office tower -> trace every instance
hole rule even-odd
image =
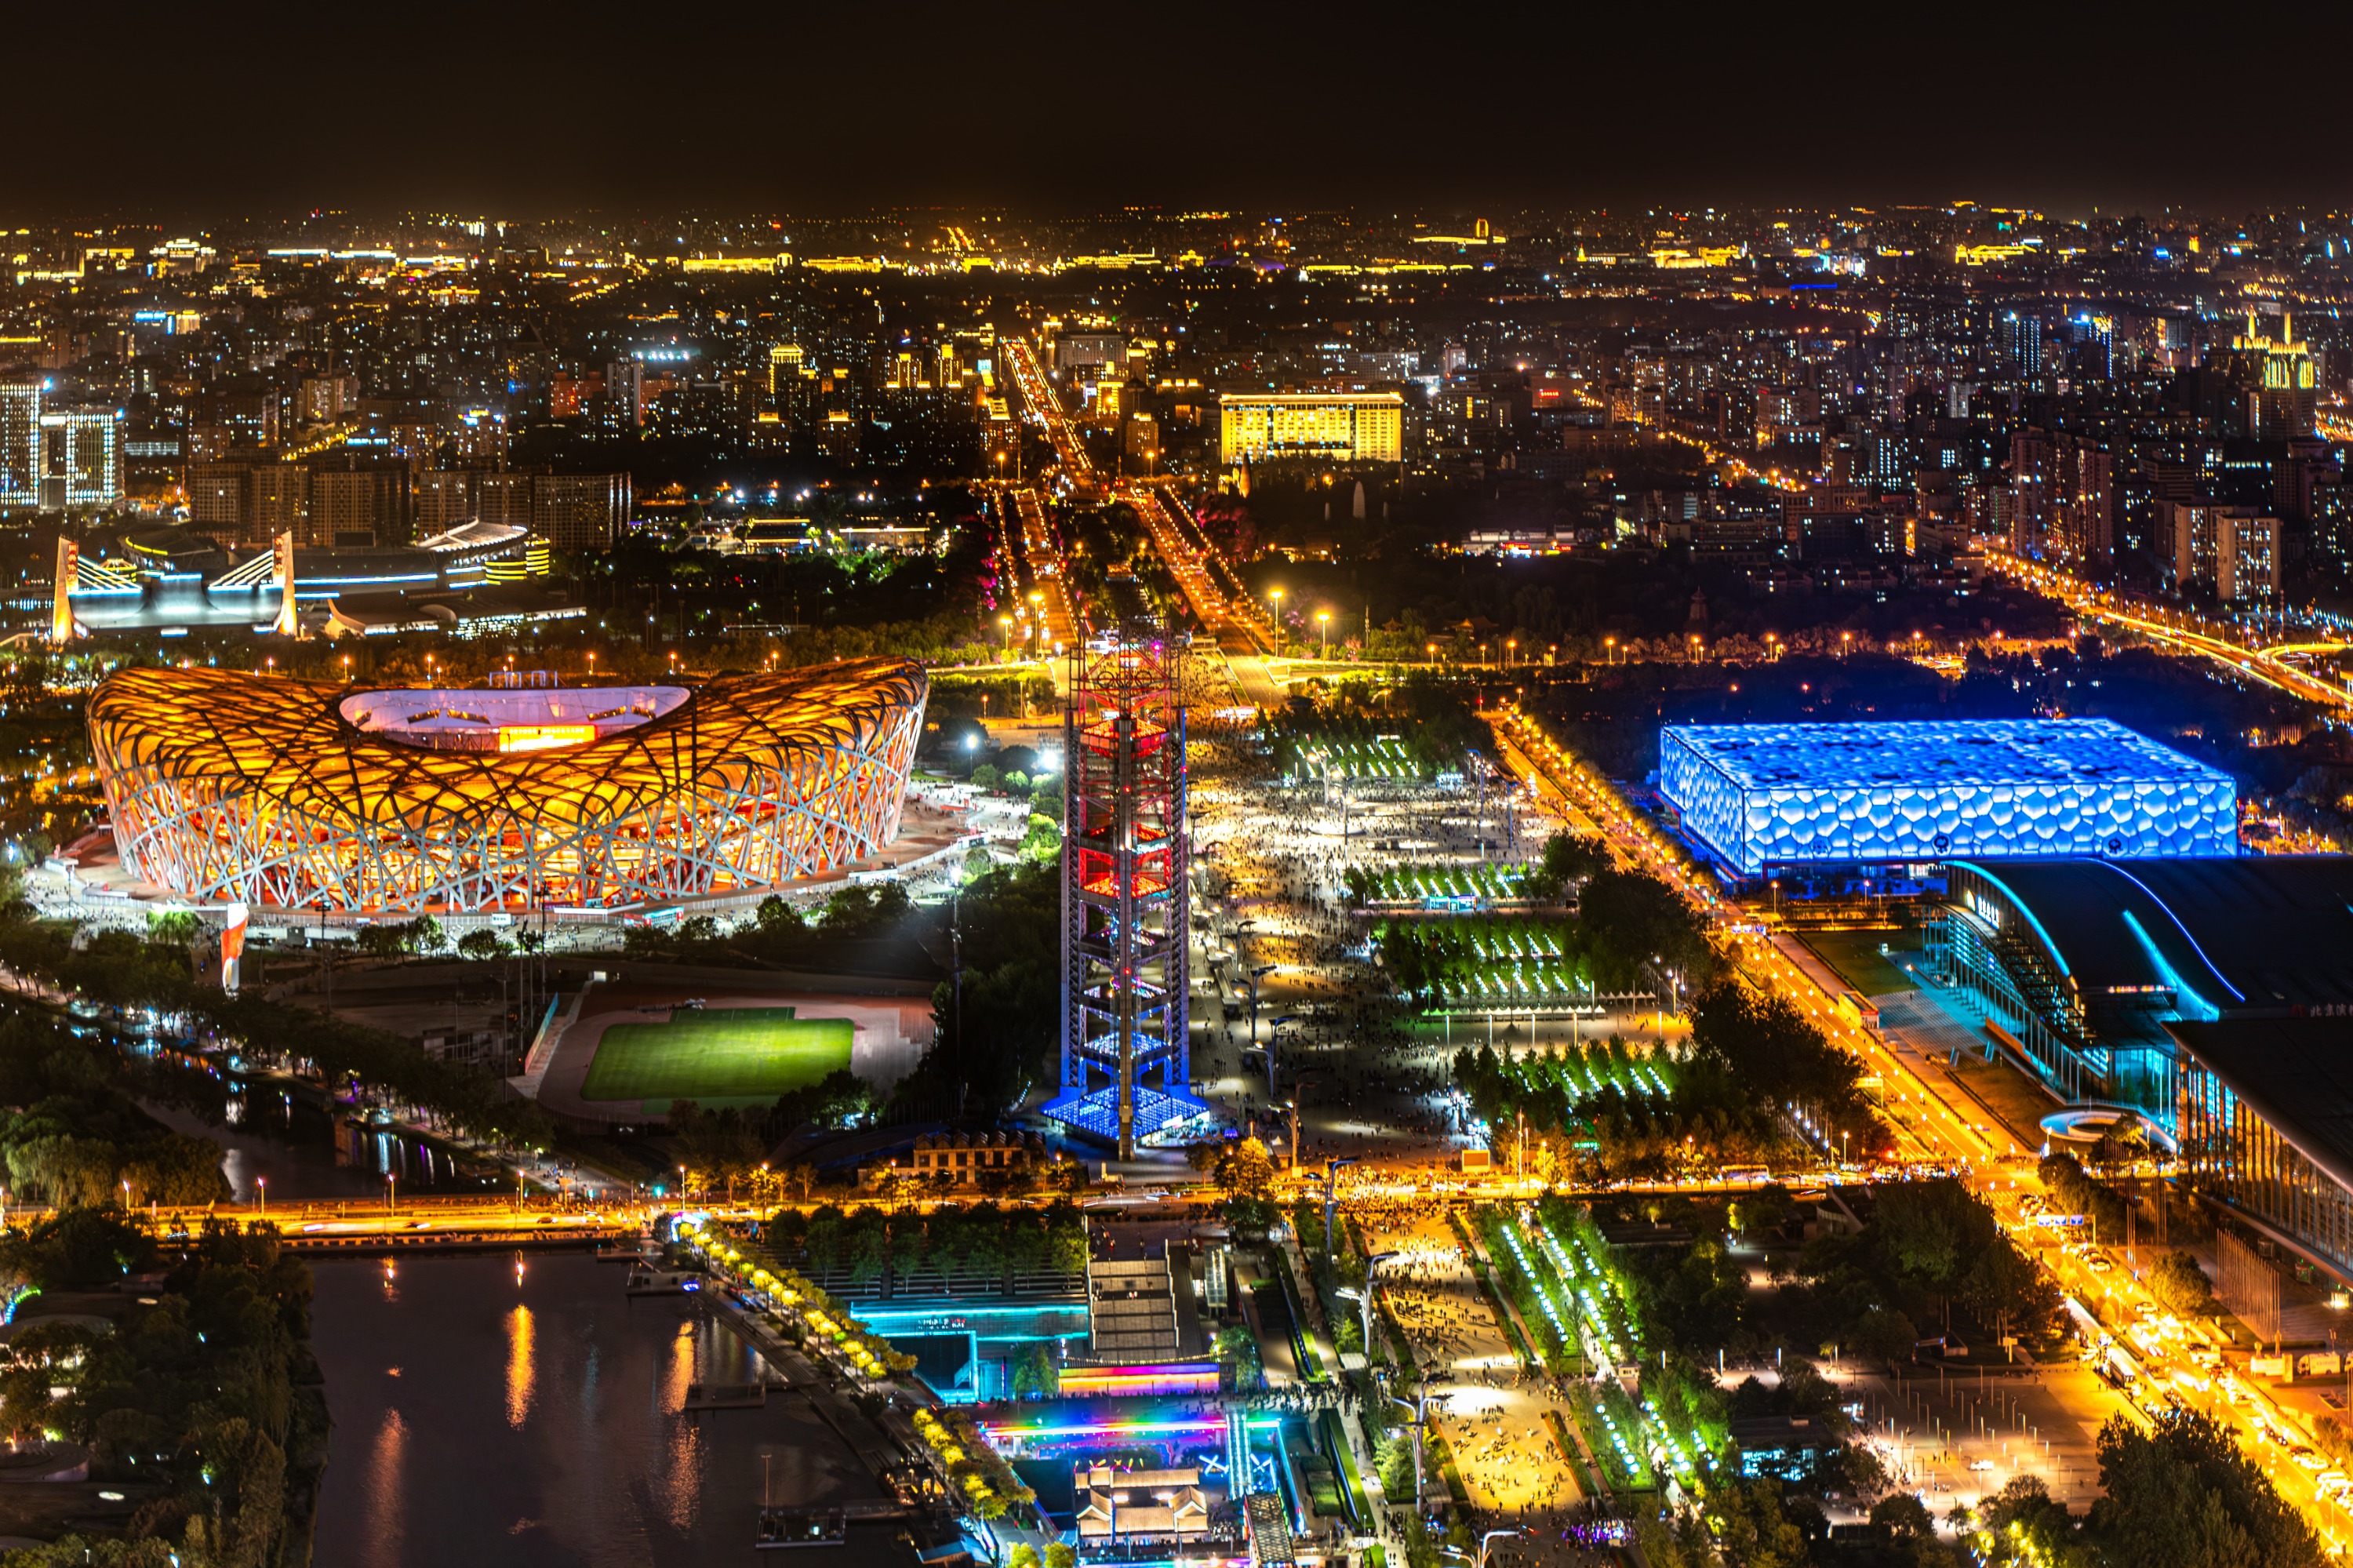
[[[37,376],[0,378],[0,514],[36,509],[39,504],[40,412],[44,381]]]
[[[121,446],[124,417],[121,409],[105,407],[73,407],[44,410],[38,418],[40,435],[39,503],[47,510],[110,505],[121,495]]]
[[[1404,399],[1398,393],[1374,394],[1228,395],[1219,398],[1219,459],[1225,465],[1302,458],[1333,463],[1402,461]]]
[[[2283,313],[2279,339],[2259,336],[2255,315],[2248,315],[2245,334],[2233,336],[2232,351],[2255,391],[2257,416],[2250,433],[2263,440],[2280,440],[2310,436],[2314,430],[2317,396],[2316,366],[2309,345],[2293,337],[2292,318]]]

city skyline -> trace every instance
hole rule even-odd
[[[513,10],[33,17],[10,35],[23,135],[0,171],[0,1568],[710,1562],[788,1545],[809,1568],[2147,1568],[2186,1542],[2233,1568],[2323,1568],[2353,1552],[2353,232],[2329,75],[2353,29],[2244,9],[2209,31],[2080,11],[1314,10],[1191,5]]]

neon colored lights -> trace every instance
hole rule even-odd
[[[1110,1367],[1065,1366],[1060,1372],[1060,1386],[1063,1395],[1216,1393],[1219,1388],[1219,1370],[1216,1362]]]
[[[1684,832],[1734,872],[1756,876],[1775,864],[1936,862],[1968,857],[2095,856],[2108,859],[2235,855],[2236,789],[2229,776],[2105,719],[2031,719],[1953,722],[1666,726],[1661,730],[1660,791],[1681,812]]]

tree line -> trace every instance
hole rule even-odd
[[[496,1075],[479,1065],[435,1060],[416,1042],[312,1010],[269,1001],[255,992],[227,993],[194,977],[186,942],[167,927],[164,937],[119,931],[90,933],[78,948],[75,925],[25,917],[0,917],[0,964],[119,1012],[149,1007],[237,1043],[247,1054],[315,1070],[332,1087],[352,1079],[466,1136],[503,1143],[543,1147],[552,1138],[552,1123],[536,1105],[511,1096]]]
[[[326,1452],[328,1414],[308,1340],[311,1275],[267,1227],[207,1218],[185,1245],[164,1245],[142,1224],[136,1207],[149,1200],[187,1206],[227,1198],[218,1144],[164,1128],[139,1106],[142,1099],[167,1099],[219,1114],[182,1074],[127,1056],[100,1033],[78,1030],[28,1006],[12,1005],[0,1019],[0,1138],[16,1192],[47,1200],[58,1212],[34,1226],[0,1235],[0,1279],[16,1327],[0,1378],[0,1431],[18,1442],[49,1436],[89,1446],[93,1483],[135,1481],[153,1491],[119,1539],[67,1539],[8,1556],[11,1563],[238,1568],[274,1563],[299,1530],[287,1521],[311,1506]],[[112,1291],[111,1329],[43,1317],[40,1298]]]
[[[892,1213],[871,1204],[849,1209],[828,1203],[805,1213],[796,1209],[778,1210],[767,1222],[766,1238],[781,1254],[797,1254],[807,1270],[820,1274],[846,1268],[856,1284],[880,1278],[886,1267],[901,1276],[925,1267],[949,1272],[1010,1268],[1022,1272],[1082,1273],[1087,1264],[1087,1245],[1083,1223],[1074,1203],[1060,1201],[1044,1209],[1005,1208],[987,1201],[968,1206],[943,1206],[926,1214],[910,1211]]]
[[[1808,1157],[1810,1128],[1815,1152],[1830,1148],[1867,1160],[1893,1150],[1894,1133],[1863,1095],[1863,1065],[1836,1046],[1785,998],[1757,994],[1728,976],[1709,985],[1691,1003],[1692,1038],[1685,1052],[1664,1062],[1665,1095],[1626,1087],[1630,1065],[1646,1059],[1618,1040],[1572,1054],[1564,1049],[1508,1059],[1486,1046],[1456,1054],[1454,1077],[1500,1149],[1523,1128],[1546,1159],[1542,1174],[1596,1184],[1702,1172],[1736,1164],[1785,1162]]]

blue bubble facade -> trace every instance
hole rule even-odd
[[[1943,861],[1954,858],[2102,856],[2114,859],[2232,856],[2237,845],[2235,787],[2229,776],[2106,719],[2030,719],[1952,722],[1667,726],[1661,731],[1660,792],[1680,811],[1685,835],[1736,874],[1760,875],[1773,866]]]

